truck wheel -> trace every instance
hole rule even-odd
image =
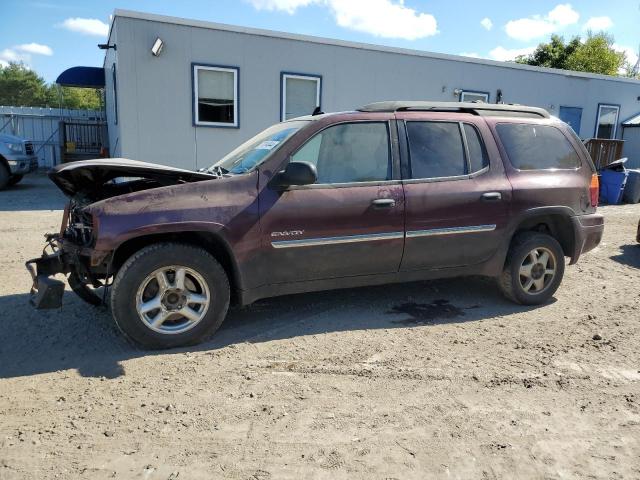
[[[7,167],[0,162],[0,190],[2,190],[8,186],[11,175]]]
[[[120,269],[114,281],[111,294],[111,306],[114,319],[117,325],[126,336],[145,348],[159,349],[198,344],[210,336],[220,327],[227,313],[230,297],[230,285],[225,271],[215,258],[203,249],[190,245],[175,243],[159,243],[143,248],[128,259]]]
[[[23,178],[23,175],[14,175],[10,177],[8,181],[8,185],[11,186],[15,185],[20,182]]]
[[[504,269],[499,280],[499,284],[504,295],[509,299],[519,304],[534,305],[545,303],[557,290],[563,278],[565,264],[563,251],[559,243],[549,235],[537,232],[525,232],[515,237],[510,247]]]

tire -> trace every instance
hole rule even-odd
[[[556,239],[546,234],[535,232],[525,232],[516,236],[512,241],[504,268],[499,280],[499,285],[505,297],[516,303],[526,305],[537,305],[545,303],[552,297],[557,290],[563,278],[565,265],[564,251]],[[549,259],[544,267],[539,266],[545,263],[545,253]],[[538,255],[537,261],[533,261],[535,257],[534,250]],[[555,270],[553,274],[545,273],[551,270]],[[552,267],[550,261],[554,262]]]
[[[11,176],[8,182],[8,185],[11,186],[18,184],[23,178],[23,175],[15,175]]]
[[[82,300],[89,304],[94,306],[98,306],[102,305],[102,297],[96,294],[94,290],[81,280],[80,276],[74,271],[69,274],[68,281],[69,285],[73,292],[77,294]]]
[[[119,270],[113,283],[111,295],[111,308],[116,325],[130,339],[144,348],[161,349],[192,345],[202,342],[215,333],[223,322],[229,308],[230,288],[226,272],[215,258],[205,250],[191,245],[176,243],[159,243],[145,247],[130,257]],[[143,312],[153,304],[161,307]],[[182,271],[182,281],[178,281],[178,271]],[[180,312],[189,312],[189,319]],[[160,278],[166,287],[161,289]],[[190,299],[198,300],[191,304]],[[191,317],[200,317],[197,321]]]
[[[10,178],[11,176],[9,171],[7,167],[0,162],[0,190],[2,190],[6,188],[9,184]]]

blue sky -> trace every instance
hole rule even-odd
[[[640,39],[640,0],[619,0],[607,2],[593,0],[568,2],[540,0],[536,1],[414,0],[185,0],[178,1],[144,0],[0,0],[3,21],[0,30],[0,64],[14,59],[23,61],[51,82],[66,68],[77,65],[102,66],[103,53],[95,45],[104,41],[110,14],[117,8],[133,10],[347,40],[455,54],[464,54],[507,61],[519,53],[526,53],[554,32],[568,37],[583,34],[589,26],[596,30],[604,29],[614,35],[617,45],[635,59]]]

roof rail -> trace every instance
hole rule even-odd
[[[497,116],[501,115],[510,116],[522,116],[550,118],[549,112],[541,108],[512,104],[494,104],[478,102],[440,102],[418,101],[384,101],[367,104],[356,110],[363,112],[387,112],[410,111],[430,111],[453,112],[464,112],[484,116]]]

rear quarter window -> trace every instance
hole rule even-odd
[[[573,169],[579,168],[581,164],[579,156],[570,142],[558,128],[549,125],[527,124],[503,123],[496,126],[498,134],[513,167],[522,170]]]

